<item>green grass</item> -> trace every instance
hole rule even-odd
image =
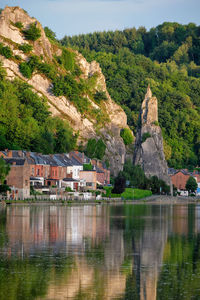
[[[126,200],[128,200],[139,199],[144,198],[152,195],[152,192],[148,190],[135,189],[131,188],[126,188],[124,192],[120,195]]]

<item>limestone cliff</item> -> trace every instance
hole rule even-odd
[[[163,141],[161,129],[158,123],[158,110],[157,99],[156,97],[152,97],[152,93],[149,86],[148,86],[144,101],[142,103],[141,110],[139,118],[139,126],[137,132],[136,138],[134,155],[133,162],[136,165],[141,165],[147,177],[155,175],[160,179],[164,180],[169,186],[170,182],[170,179],[168,175],[168,169],[163,150]]]
[[[38,57],[42,63],[47,63],[52,65],[57,71],[58,76],[64,75],[70,73],[62,68],[57,62],[55,57],[61,57],[63,49],[58,43],[53,43],[47,38],[41,25],[36,19],[32,18],[22,9],[18,7],[8,7],[7,5],[0,15],[0,42],[11,49],[13,54],[12,58],[6,58],[0,55],[0,60],[2,61],[7,73],[7,78],[11,80],[19,78],[32,86],[34,92],[42,97],[46,97],[49,105],[49,109],[53,116],[57,116],[68,121],[73,129],[79,136],[78,143],[86,144],[88,138],[102,138],[107,147],[104,159],[108,159],[110,163],[110,167],[113,174],[116,175],[118,171],[122,169],[126,152],[122,138],[120,136],[120,130],[127,127],[127,118],[125,112],[110,97],[107,91],[105,80],[98,63],[94,61],[90,63],[79,53],[70,49],[75,58],[75,61],[81,71],[81,75],[77,75],[75,79],[78,83],[82,80],[88,81],[91,77],[95,77],[96,81],[95,85],[90,93],[85,93],[83,96],[88,99],[90,105],[89,109],[90,113],[86,111],[82,113],[73,102],[65,96],[56,97],[52,92],[52,81],[44,74],[35,69],[30,78],[24,77],[20,71],[19,66],[20,62],[28,62],[31,56],[34,55]],[[41,30],[41,36],[35,41],[30,41],[26,40],[23,31],[29,28],[33,23]],[[92,95],[96,92],[104,92],[108,100],[103,100],[99,103],[94,101]],[[20,49],[20,45],[28,44],[32,46],[31,53],[26,53]],[[23,30],[16,26],[19,22],[23,26]],[[97,120],[97,115],[101,117],[103,121]]]

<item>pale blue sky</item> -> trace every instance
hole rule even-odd
[[[6,5],[11,6],[19,6],[27,10],[30,16],[34,16],[43,26],[47,26],[55,32],[58,38],[61,38],[65,35],[72,35],[97,31],[122,29],[133,27],[145,26],[148,29],[156,26],[166,21],[174,21],[184,24],[191,22],[195,22],[198,26],[200,23],[200,0],[0,0],[0,8],[4,8]]]

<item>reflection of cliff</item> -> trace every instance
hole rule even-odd
[[[168,232],[168,222],[167,215],[168,211],[164,207],[160,206],[161,207],[155,206],[157,207],[153,207],[155,211],[153,217],[148,217],[145,221],[145,227],[142,235],[137,241],[133,242],[134,256],[134,272],[136,276],[137,292],[140,296],[140,300],[156,300],[156,296],[157,284],[160,268],[162,264],[162,261],[164,249],[167,240]],[[155,217],[155,213],[158,215]]]

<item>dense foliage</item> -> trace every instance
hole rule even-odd
[[[193,193],[196,192],[198,185],[195,179],[195,178],[190,176],[187,181],[186,184],[186,190]]]
[[[120,176],[125,178],[126,184],[127,186],[141,189],[150,190],[151,190],[153,194],[161,194],[159,193],[169,194],[170,190],[170,188],[163,180],[159,179],[158,178],[157,176],[153,176],[149,178],[146,177],[143,170],[142,169],[139,165],[135,166],[133,166],[131,162],[127,161],[124,165],[123,171],[121,173],[120,171]]]
[[[87,144],[85,152],[88,157],[92,158],[96,158],[102,160],[105,154],[106,146],[102,139],[100,139],[97,141],[94,139],[89,139]]]
[[[121,130],[120,134],[123,139],[125,145],[129,145],[133,143],[134,140],[133,135],[130,129],[126,128],[122,130]]]
[[[10,166],[4,161],[6,160],[2,160],[4,159],[0,157],[0,184],[4,184],[4,181],[10,170]]]
[[[164,23],[148,31],[142,27],[137,30],[135,28],[112,32],[102,32],[71,37],[65,37],[61,41],[63,45],[74,47],[83,53],[89,61],[96,59],[100,64],[103,72],[106,77],[108,90],[112,98],[123,107],[127,115],[129,125],[136,133],[138,114],[146,89],[148,83],[150,83],[153,94],[158,98],[159,108],[159,123],[162,129],[165,142],[165,148],[169,165],[178,168],[195,166],[200,164],[200,27],[192,23],[187,25],[183,25],[176,23]]]
[[[29,85],[19,80],[9,81],[5,79],[5,73],[2,67],[0,65],[0,108],[1,106],[0,115],[0,149],[10,148],[11,149],[25,149],[44,153],[65,152],[69,151],[75,147],[76,139],[73,135],[72,131],[67,122],[63,121],[58,118],[54,118],[49,114],[47,103],[45,98],[40,98],[37,94],[33,93]]]
[[[26,39],[28,40],[35,41],[39,38],[40,38],[41,34],[41,30],[38,28],[36,23],[31,23],[33,24],[30,24],[29,28],[24,30],[23,31],[24,34]]]

